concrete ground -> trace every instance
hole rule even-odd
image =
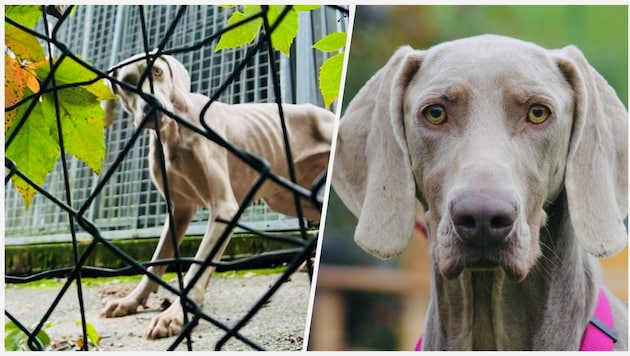
[[[96,279],[88,280],[82,285],[87,322],[93,325],[101,339],[97,347],[91,346],[90,350],[127,351],[154,351],[165,350],[174,342],[174,337],[158,340],[147,340],[144,335],[152,317],[156,315],[164,298],[174,301],[173,295],[162,289],[150,297],[148,310],[139,309],[137,314],[115,319],[100,318],[99,314],[105,299],[116,293],[129,292],[138,283],[109,278],[104,283]],[[278,350],[293,351],[302,349],[306,319],[308,310],[310,289],[308,273],[296,272],[290,278],[250,322],[240,332],[268,350]],[[278,278],[280,274],[257,274],[253,273],[237,274],[227,272],[214,277],[206,293],[204,311],[212,317],[229,325],[236,323]],[[27,326],[35,325],[42,317],[60,291],[60,286],[35,286],[5,285],[5,309]],[[76,288],[74,284],[65,294],[49,318],[50,326],[45,330],[52,340],[49,350],[75,350],[82,333],[77,323],[80,318]],[[215,349],[215,344],[225,334],[219,328],[202,320],[192,333],[192,347],[194,351]],[[221,350],[252,350],[249,346],[233,337]],[[184,341],[175,350],[188,350]]]

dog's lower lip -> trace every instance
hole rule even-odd
[[[490,269],[495,268],[500,265],[499,264],[498,262],[486,259],[483,259],[476,261],[469,265],[468,268],[477,269]]]

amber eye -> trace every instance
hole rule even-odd
[[[154,66],[152,69],[152,72],[153,76],[158,77],[160,77],[163,73],[162,69],[159,68]]]
[[[551,113],[550,109],[543,105],[533,105],[529,110],[527,116],[528,121],[534,124],[540,124],[546,121],[549,117]]]
[[[444,107],[440,105],[434,104],[435,105],[430,105],[425,108],[422,112],[425,118],[432,124],[437,125],[441,124],[445,122],[447,118],[446,111]]]

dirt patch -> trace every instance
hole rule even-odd
[[[98,346],[89,349],[116,351],[154,351],[165,350],[175,341],[174,337],[158,340],[147,340],[144,335],[151,319],[165,302],[174,300],[173,294],[162,289],[150,297],[146,311],[141,308],[137,314],[115,319],[100,318],[99,313],[107,298],[127,293],[134,287],[136,282],[124,282],[113,280],[106,283],[85,283],[82,288],[87,322],[93,325],[101,340]],[[293,351],[302,349],[310,289],[310,283],[307,273],[294,273],[252,320],[241,330],[241,334],[269,350]],[[204,312],[229,326],[237,323],[278,278],[281,274],[260,275],[246,274],[241,276],[214,278],[206,292]],[[5,309],[25,325],[31,326],[39,322],[59,293],[60,287],[30,287],[5,285]],[[48,319],[50,326],[45,330],[52,340],[51,346],[57,349],[74,349],[81,336],[81,327],[76,323],[80,318],[77,289],[74,284],[64,295]],[[214,325],[202,320],[192,333],[192,346],[195,351],[214,350],[217,341],[226,334]],[[221,350],[252,350],[249,346],[232,337]],[[176,350],[188,350],[185,341]]]

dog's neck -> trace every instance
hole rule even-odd
[[[180,125],[176,122],[169,118],[162,120],[160,128],[160,134],[164,142],[168,143],[172,146],[178,146],[181,138],[180,131]]]
[[[575,240],[570,226],[554,226],[550,224],[541,230],[542,255],[523,281],[517,282],[509,280],[501,269],[478,271],[465,270],[456,280],[447,280],[434,269],[432,280],[432,293],[423,341],[430,350],[578,350],[581,337],[596,299],[599,268],[596,260],[580,247]],[[557,205],[565,203],[563,196],[547,210],[548,214],[561,214],[567,210]],[[549,221],[568,221],[567,217],[553,217]],[[561,236],[554,240],[550,236]]]

